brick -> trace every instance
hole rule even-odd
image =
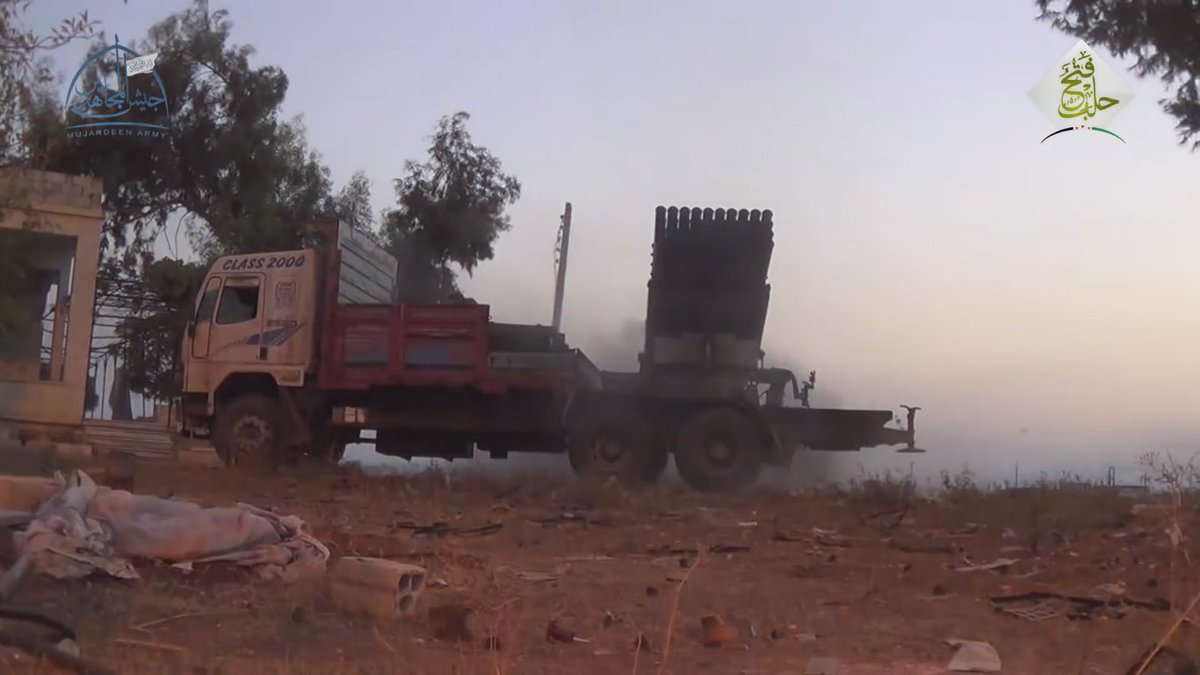
[[[339,558],[333,565],[329,573],[331,599],[338,609],[350,613],[367,615],[379,621],[389,621],[412,615],[427,578],[427,571],[419,566],[376,558],[352,556]]]

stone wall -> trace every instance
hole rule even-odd
[[[0,169],[0,207],[16,208],[23,207],[49,207],[55,211],[55,206],[86,211],[99,211],[101,207],[102,183],[99,179],[30,169]]]

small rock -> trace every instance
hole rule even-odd
[[[931,595],[934,597],[942,597],[948,595],[949,591],[946,586],[940,583],[936,583],[931,590]]]
[[[583,642],[589,641],[578,638],[575,632],[563,626],[556,621],[553,620],[548,623],[545,634],[546,640],[548,641],[564,643]]]
[[[645,595],[648,597],[656,597],[659,593],[658,589],[653,586],[647,586],[645,590]]]
[[[709,615],[701,618],[701,640],[703,645],[707,647],[724,648],[737,645],[739,641],[739,631],[735,625],[728,622],[719,615]]]

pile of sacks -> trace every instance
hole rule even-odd
[[[139,578],[131,559],[148,559],[187,568],[195,564],[224,561],[248,568],[262,578],[289,581],[324,572],[331,552],[308,533],[305,523],[297,516],[282,516],[241,502],[231,507],[205,508],[191,502],[137,494],[97,485],[85,472],[75,471],[68,475],[57,473],[52,479],[0,476],[0,508],[11,512],[29,512],[33,517],[25,528],[13,537],[17,554],[29,557],[33,572],[61,579],[81,578],[98,573],[125,579]]]

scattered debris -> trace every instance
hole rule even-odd
[[[545,636],[547,641],[566,643],[590,643],[590,641],[579,637],[575,632],[563,626],[556,621],[552,620],[547,625]]]
[[[815,541],[818,545],[830,547],[847,548],[853,546],[850,539],[841,535],[835,531],[813,528],[812,532]]]
[[[894,539],[890,541],[890,546],[903,552],[910,553],[953,554],[955,550],[953,545],[948,542],[936,541],[931,537],[927,537],[925,541],[899,540]]]
[[[1019,560],[1010,558],[999,558],[991,562],[974,565],[965,560],[968,564],[966,566],[955,568],[955,571],[960,572],[989,571],[1007,572],[1009,567],[1019,562]]]
[[[1127,613],[1130,606],[1155,611],[1167,611],[1170,606],[1169,602],[1161,599],[1152,601],[1135,600],[1124,596],[1094,597],[1071,596],[1048,592],[1033,592],[1015,595],[997,596],[990,599],[991,606],[998,611],[1026,620],[1037,621],[1063,617],[1071,620],[1090,619],[1102,616],[1110,618],[1123,618]]]
[[[609,610],[606,610],[602,621],[602,627],[606,629],[623,622],[623,618]]]
[[[1154,647],[1145,650],[1128,669],[1124,675],[1188,675],[1197,675],[1200,671],[1196,663],[1192,658],[1180,651],[1169,647],[1164,646],[1155,651]]]
[[[434,639],[442,641],[469,642],[473,640],[474,611],[470,608],[456,603],[449,603],[430,607],[428,611],[428,618]]]
[[[840,663],[838,659],[830,657],[811,657],[807,663],[805,671],[805,675],[838,675],[840,672]]]
[[[1001,672],[1001,663],[999,655],[993,646],[986,642],[970,641],[954,638],[950,638],[945,641],[950,646],[957,649],[946,668],[951,672]]]
[[[534,571],[522,571],[517,573],[517,576],[520,580],[530,582],[548,582],[557,580],[559,578],[557,574],[553,574]]]
[[[718,615],[708,615],[701,618],[701,641],[704,646],[709,647],[724,648],[738,645],[740,638],[739,632],[736,626]]]
[[[708,549],[709,553],[717,554],[738,553],[751,551],[751,547],[743,545],[721,544],[713,544]]]
[[[497,533],[504,527],[502,523],[489,522],[481,526],[468,528],[452,528],[448,523],[441,521],[425,524],[416,523],[409,521],[396,522],[391,525],[392,530],[410,530],[416,535],[430,535],[440,537],[451,535],[463,537],[485,536]]]
[[[567,562],[588,562],[611,561],[616,559],[611,556],[595,554],[587,554],[583,555],[576,555],[563,558]]]
[[[593,518],[587,513],[583,511],[564,511],[556,516],[533,521],[547,528],[568,523],[581,523],[587,526],[614,526],[614,523],[608,520]]]
[[[336,561],[329,574],[331,598],[335,606],[344,611],[367,615],[377,620],[387,621],[412,614],[418,598],[424,589],[427,571],[419,566],[376,558],[358,557],[343,557]]]
[[[950,532],[950,536],[955,537],[967,537],[972,536],[978,533],[981,527],[976,523],[971,522],[966,524],[964,527]]]

